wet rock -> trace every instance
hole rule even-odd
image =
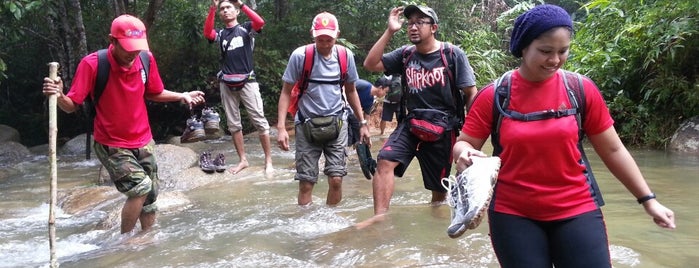
[[[79,155],[85,155],[86,151],[86,139],[87,135],[83,133],[71,139],[64,144],[58,151],[59,155],[72,155],[70,156]],[[91,146],[90,150],[91,154],[90,153],[90,158],[95,157]],[[92,134],[91,137],[91,143],[92,145]]]
[[[116,204],[122,194],[117,191],[115,187],[101,186],[95,186],[93,187],[77,188],[59,192],[58,197],[58,204],[66,214],[79,215],[88,211],[101,210],[110,205]]]
[[[11,127],[6,125],[0,124],[0,143],[5,142],[11,141],[20,143],[20,133],[15,129]]]
[[[115,187],[105,186],[95,186],[91,187],[78,188],[62,191],[58,193],[58,205],[65,213],[73,215],[80,215],[84,213],[100,210],[106,212],[107,217],[97,224],[100,228],[107,229],[120,225],[121,210],[126,199],[126,196],[118,192]],[[161,192],[158,197],[157,203],[158,207],[158,213],[169,213],[181,211],[191,206],[191,202],[185,194],[181,192]]]
[[[195,151],[210,150],[218,146],[230,146],[230,141],[216,141],[215,145],[203,142],[193,144],[174,145],[170,144],[156,144],[156,160],[158,164],[158,171],[160,182],[159,196],[157,201],[159,214],[177,212],[184,210],[191,207],[191,202],[187,196],[187,191],[203,186],[229,179],[260,179],[262,172],[262,166],[252,166],[235,175],[227,172],[208,174],[202,171],[198,165],[199,153]],[[118,192],[111,182],[108,174],[104,167],[100,166],[100,185],[73,188],[59,191],[59,205],[65,213],[76,215],[97,211],[105,212],[104,218],[97,224],[97,228],[108,229],[120,226],[121,210],[126,199],[124,195]],[[72,145],[66,145],[66,152],[72,154],[79,153],[83,155],[85,135],[72,139]]]
[[[160,180],[164,182],[175,179],[176,175],[184,170],[197,165],[199,156],[195,151],[189,148],[168,144],[156,144],[156,159],[158,166],[158,173]]]
[[[13,141],[7,141],[5,142],[0,142],[0,167],[7,167],[12,166],[28,159],[26,158],[31,155],[30,151],[23,145],[17,142]]]
[[[675,152],[684,153],[695,155],[699,155],[699,116],[694,116],[696,117],[691,118],[683,123],[674,134],[670,142],[670,150]]]
[[[191,207],[192,203],[190,199],[182,192],[164,192],[159,194],[157,202],[158,208],[158,215],[179,212]],[[107,210],[107,217],[97,224],[97,227],[101,229],[109,229],[120,226],[121,218],[121,204],[118,206],[114,206]]]
[[[218,181],[224,180],[226,176],[230,176],[230,173],[226,172],[220,173],[217,172],[209,174],[204,172],[198,167],[191,167],[191,168],[184,170],[176,175],[177,176],[170,180],[166,181],[162,184],[164,190],[173,191],[185,191],[190,190]]]
[[[28,148],[31,154],[36,155],[46,155],[48,156],[49,149],[49,145],[47,144],[43,144],[39,145]]]

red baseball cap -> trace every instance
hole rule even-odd
[[[127,51],[134,52],[132,51],[149,50],[149,46],[148,46],[145,26],[142,21],[135,17],[130,15],[121,15],[113,20],[111,27],[110,35],[118,40],[120,45]]]
[[[337,38],[339,31],[339,27],[337,19],[333,14],[327,12],[323,12],[315,16],[313,20],[312,29],[312,36],[316,37],[320,35],[327,35],[333,38]]]

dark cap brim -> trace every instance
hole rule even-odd
[[[426,16],[431,18],[435,24],[438,23],[438,19],[435,17],[436,15],[432,9],[428,7],[422,6],[412,5],[408,5],[408,6],[404,8],[404,16],[409,19],[411,15],[412,15],[416,12],[418,12]]]

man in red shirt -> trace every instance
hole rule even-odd
[[[204,92],[194,91],[181,93],[165,90],[153,55],[149,53],[150,67],[147,75],[139,56],[140,51],[149,51],[145,26],[139,19],[129,15],[122,15],[113,20],[109,37],[110,43],[107,54],[110,67],[108,79],[103,92],[95,108],[96,112],[94,120],[94,147],[96,156],[109,172],[111,178],[118,190],[127,196],[121,215],[121,233],[131,232],[139,219],[143,231],[150,229],[155,221],[157,208],[155,203],[158,193],[157,165],[154,156],[155,143],[151,131],[144,99],[159,102],[168,102],[181,101],[190,106],[204,103]],[[97,74],[98,56],[96,52],[83,57],[78,66],[70,90],[67,94],[63,94],[63,83],[60,78],[56,79],[44,78],[43,92],[46,96],[57,95],[57,104],[60,109],[68,113],[76,112],[86,98],[92,98]]]

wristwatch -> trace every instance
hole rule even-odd
[[[368,121],[366,119],[359,122],[361,123],[359,124],[364,125],[368,125]]]

